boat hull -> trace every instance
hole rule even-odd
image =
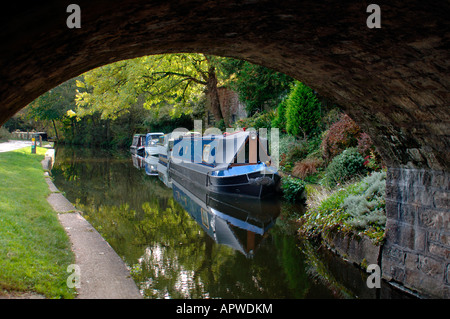
[[[188,180],[194,183],[198,186],[210,192],[220,194],[224,193],[229,194],[262,198],[266,196],[276,194],[279,188],[280,178],[277,173],[266,173],[259,171],[249,173],[226,176],[217,176],[211,175],[211,171],[207,169],[199,167],[199,164],[185,163],[175,163],[171,161],[169,167],[169,173],[174,176],[182,180]]]

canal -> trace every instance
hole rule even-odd
[[[404,296],[383,283],[382,289],[369,289],[366,285],[367,273],[345,262],[317,244],[297,239],[295,220],[305,211],[303,206],[289,204],[277,199],[258,201],[243,200],[221,196],[207,196],[190,185],[168,179],[161,168],[158,173],[156,162],[144,161],[132,157],[129,152],[59,146],[56,151],[56,160],[52,172],[55,184],[107,241],[128,266],[135,281],[144,297],[149,298],[378,298],[400,298]]]

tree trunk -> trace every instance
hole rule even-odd
[[[58,133],[54,119],[50,120],[52,121],[55,132],[56,137],[56,141],[59,142],[59,138]]]
[[[221,110],[220,103],[217,86],[217,78],[215,68],[207,57],[207,60],[209,65],[208,72],[207,91],[209,103],[209,108],[213,115],[216,122],[217,122],[224,118]]]

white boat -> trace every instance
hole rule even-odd
[[[154,155],[158,156],[157,142],[161,136],[164,136],[164,133],[160,132],[156,133],[148,133],[146,134],[145,145],[145,156],[150,156]]]

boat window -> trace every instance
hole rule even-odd
[[[205,145],[204,144],[202,159],[203,162],[208,162],[209,160],[210,151],[211,145],[209,144]]]
[[[245,143],[235,156],[233,161],[231,165],[236,166],[250,164],[255,164],[259,162],[270,163],[271,159],[268,153],[267,146],[268,145],[264,145],[264,142],[259,139],[254,139],[248,138]]]

